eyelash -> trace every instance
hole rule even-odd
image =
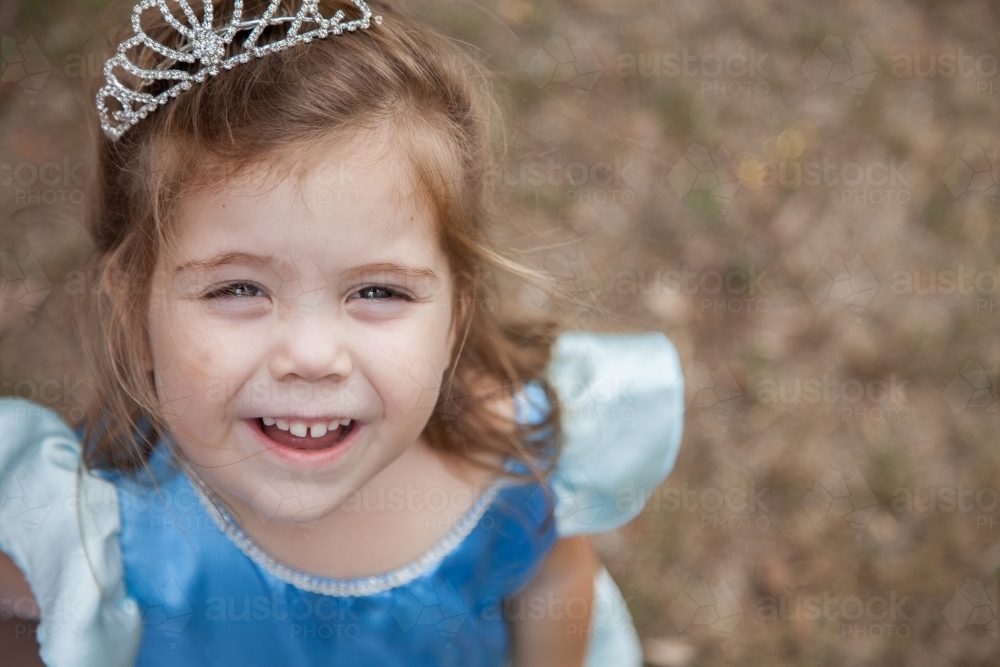
[[[220,299],[229,299],[252,298],[266,295],[265,291],[259,286],[253,283],[240,281],[227,284],[206,294],[205,298],[209,300]],[[381,285],[370,285],[362,288],[351,295],[366,300],[378,301],[400,299],[407,301],[413,301],[411,297],[397,290]],[[366,292],[370,293],[374,291],[386,292],[388,297],[364,297],[360,295]],[[252,295],[242,295],[234,293],[241,288],[249,288],[261,293]]]

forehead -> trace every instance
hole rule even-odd
[[[435,276],[450,284],[450,264],[440,245],[433,206],[415,187],[412,169],[397,150],[367,151],[349,145],[316,154],[313,159],[292,160],[280,165],[247,169],[239,176],[184,197],[177,211],[174,231],[157,260],[158,271],[190,276],[214,270],[218,257],[260,257],[264,262],[250,261],[249,266],[276,271],[280,280],[304,281],[303,286],[350,278],[362,267],[405,267],[412,277]]]
[[[410,161],[399,147],[363,136],[304,147],[247,168],[213,185],[210,172],[203,177],[207,182],[184,196],[176,208],[168,253],[184,256],[211,246],[248,244],[293,250],[350,248],[352,252],[367,255],[414,251],[413,245],[437,244],[435,217],[429,198],[419,190]]]

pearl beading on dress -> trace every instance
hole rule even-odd
[[[217,499],[215,495],[190,467],[185,465],[185,471],[202,505],[217,526],[241,551],[258,565],[279,579],[305,591],[336,597],[356,597],[380,593],[408,583],[428,571],[456,548],[471,533],[492,503],[498,491],[506,482],[500,478],[484,491],[462,518],[458,520],[448,533],[419,557],[396,569],[380,575],[341,580],[313,575],[294,569],[279,562],[265,552],[242,530]]]
[[[103,132],[114,141],[150,113],[196,83],[202,82],[221,71],[249,61],[251,57],[259,57],[319,38],[370,28],[371,22],[381,23],[381,16],[374,16],[365,0],[351,0],[361,13],[360,18],[344,22],[345,14],[339,9],[332,18],[325,18],[317,11],[318,0],[304,0],[294,16],[274,16],[281,0],[271,0],[261,17],[242,21],[243,0],[235,0],[231,20],[223,27],[213,28],[213,0],[202,0],[203,20],[199,19],[185,0],[177,0],[189,24],[185,26],[176,18],[163,0],[143,0],[133,8],[131,22],[134,34],[117,47],[116,54],[105,62],[103,70],[105,83],[97,92],[96,105]],[[168,47],[151,38],[141,29],[140,18],[144,11],[155,6],[160,10],[166,22],[188,41],[178,49]],[[149,85],[155,80],[174,80],[175,84],[155,95],[125,86],[113,73],[115,66],[142,79],[139,89]],[[131,62],[126,54],[128,50],[142,44],[165,58],[152,69],[144,69]],[[256,43],[265,28],[291,22],[283,39],[261,46]],[[237,33],[251,29],[251,33],[242,44],[243,51],[228,58],[223,57]],[[170,68],[176,61],[199,66],[195,72]],[[317,28],[304,32],[299,32],[304,23],[317,24]],[[113,98],[121,108],[112,110],[105,103]]]

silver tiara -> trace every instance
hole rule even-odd
[[[318,0],[304,0],[294,16],[275,16],[281,0],[271,0],[261,17],[242,21],[243,0],[235,0],[231,19],[227,25],[213,28],[213,0],[202,0],[203,20],[199,19],[185,0],[177,0],[189,24],[185,26],[174,16],[164,0],[143,0],[133,8],[131,23],[135,34],[117,46],[117,53],[106,61],[103,69],[105,83],[97,93],[96,104],[103,132],[114,141],[148,114],[197,82],[202,82],[209,76],[218,74],[221,68],[230,69],[237,64],[319,38],[370,27],[371,22],[381,23],[381,16],[373,16],[365,0],[351,0],[361,13],[362,17],[344,22],[344,11],[338,10],[332,18],[324,18],[317,9]],[[146,35],[139,24],[142,12],[157,6],[166,22],[185,38],[186,42],[177,49],[167,47]],[[128,50],[141,44],[165,57],[154,69],[144,69],[131,62],[126,55]],[[266,27],[292,22],[284,38],[261,46],[255,44]],[[237,33],[253,29],[242,45],[242,52],[227,58],[222,58]],[[138,91],[122,83],[112,72],[116,66],[142,80]],[[169,80],[177,82],[155,96],[140,89],[152,84],[155,80]],[[179,62],[197,65],[194,71],[171,69],[172,65]],[[109,109],[105,103],[110,98],[116,100],[121,109]],[[315,29],[300,33],[303,23],[318,25]]]

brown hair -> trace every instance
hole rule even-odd
[[[98,329],[85,339],[94,388],[82,422],[86,466],[131,470],[143,465],[166,423],[160,411],[151,375],[144,371],[145,319],[155,261],[169,241],[169,222],[180,198],[198,188],[221,186],[252,168],[280,169],[305,160],[309,148],[349,133],[391,130],[393,141],[407,148],[414,172],[435,211],[442,245],[456,280],[453,322],[459,340],[436,407],[424,433],[433,447],[482,468],[473,455],[482,451],[511,456],[525,464],[536,478],[557,453],[559,413],[556,395],[543,378],[555,325],[506,314],[501,291],[490,276],[505,274],[531,279],[531,274],[497,250],[492,228],[508,219],[507,201],[498,181],[500,159],[493,136],[499,116],[488,73],[457,45],[379,1],[370,5],[385,21],[368,29],[297,45],[224,70],[169,101],[114,142],[98,129],[96,204],[88,224],[95,243],[100,286],[86,326]],[[542,423],[514,428],[491,415],[491,399],[516,393],[529,380],[540,380],[552,409]],[[154,10],[143,14],[143,29],[154,39],[176,48],[180,37]],[[141,46],[133,49],[132,61],[148,69],[162,57]],[[318,8],[325,17],[342,8],[349,16],[357,12],[351,3],[321,0]],[[260,16],[267,0],[245,0],[244,16]],[[215,18],[232,16],[232,0],[214,2]],[[258,45],[283,37],[284,28],[268,28]],[[300,2],[281,2],[285,15],[293,14]],[[111,42],[116,45],[131,33],[128,29]]]

